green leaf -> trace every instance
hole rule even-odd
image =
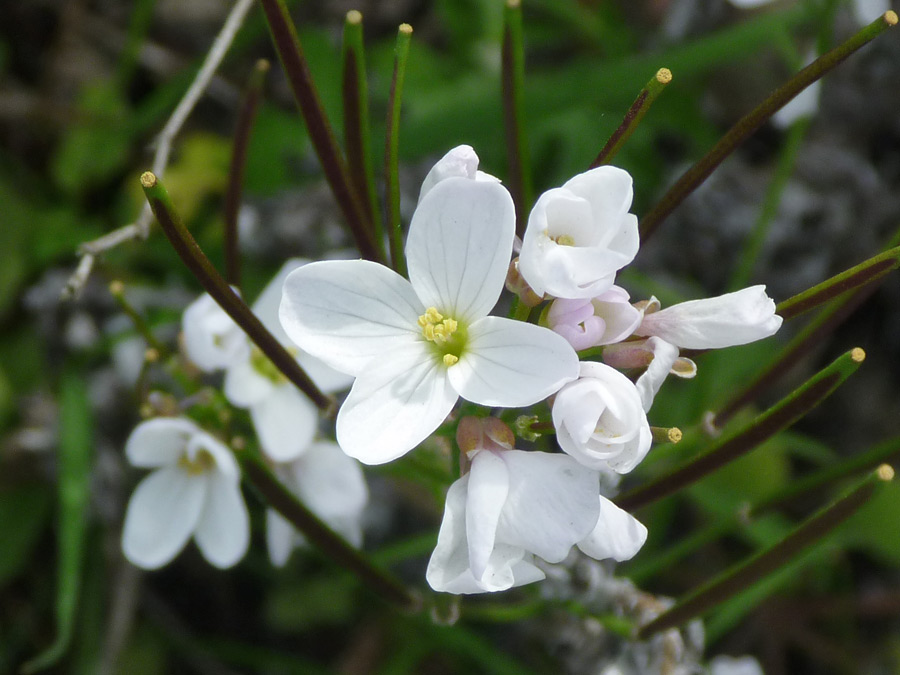
[[[30,559],[35,545],[41,533],[47,525],[52,497],[46,486],[40,485],[22,485],[0,492],[0,523],[15,523],[15,527],[6,526],[0,529],[0,588],[20,574]]]

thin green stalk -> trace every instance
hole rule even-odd
[[[790,298],[779,303],[775,311],[786,320],[793,318],[809,310],[824,304],[848,291],[855,289],[881,277],[900,266],[900,245],[881,253]]]
[[[809,118],[796,121],[789,129],[785,143],[780,153],[774,176],[765,195],[762,207],[750,234],[742,249],[742,253],[730,285],[731,290],[737,290],[746,287],[753,275],[754,267],[762,250],[767,234],[775,217],[785,189],[793,172],[798,152],[810,124]]]
[[[165,189],[152,172],[145,172],[141,177],[141,183],[146,197],[158,222],[178,255],[210,295],[229,315],[275,366],[309,398],[320,410],[330,413],[335,407],[334,399],[319,390],[293,357],[263,325],[246,304],[228,285],[215,269],[178,216]]]
[[[246,452],[238,452],[237,456],[248,480],[264,497],[268,505],[275,509],[326,555],[354,574],[369,588],[386,600],[406,611],[418,612],[423,600],[386,572],[372,565],[363,554],[330,529],[290,492],[259,459]]]
[[[325,177],[346,220],[360,253],[364,258],[378,262],[384,261],[370,229],[361,196],[355,191],[345,162],[334,136],[333,131],[319,99],[303,50],[284,0],[260,0],[267,20],[274,44],[309,132],[310,139],[322,166]]]
[[[269,61],[260,58],[256,64],[241,106],[234,134],[231,159],[224,205],[224,221],[225,225],[224,238],[226,278],[228,284],[240,288],[240,265],[239,238],[237,222],[241,202],[248,147],[251,134],[260,105],[265,78],[270,68]]]
[[[842,44],[821,56],[776,90],[758,106],[735,124],[711,150],[684,174],[641,221],[641,239],[646,241],[666,217],[711,174],[713,170],[779,109],[804,89],[827,73],[856,51],[897,23],[897,15],[891,10]]]
[[[346,15],[343,34],[342,53],[343,62],[342,75],[344,137],[349,171],[357,194],[361,196],[372,231],[375,242],[384,258],[384,237],[383,226],[375,192],[374,172],[371,160],[371,144],[368,109],[369,105],[362,22],[362,14],[356,10],[351,10]]]
[[[666,68],[660,68],[654,76],[642,90],[629,109],[619,127],[615,130],[590,166],[590,169],[609,164],[633,133],[653,103],[672,79],[672,72]]]
[[[645,639],[659,632],[679,625],[714,608],[733,596],[787,564],[806,548],[819,542],[868,502],[878,483],[893,479],[893,472],[889,467],[883,466],[847,493],[809,518],[780,542],[758,553],[747,560],[734,566],[693,591],[667,611],[643,626],[638,632],[638,639]]]
[[[399,134],[401,102],[405,72],[413,29],[409,24],[401,24],[398,31],[395,53],[394,67],[388,106],[387,131],[385,155],[385,173],[387,209],[386,222],[391,252],[391,259],[394,270],[403,276],[407,276],[407,268],[403,244],[403,236],[400,209],[399,170]]]
[[[863,350],[857,348],[846,353],[808,380],[800,387],[746,425],[732,434],[715,441],[706,452],[667,474],[621,495],[614,501],[624,510],[633,511],[678,491],[749,452],[778,432],[790,426],[806,414],[827,397],[851,374],[856,370],[865,358]]]
[[[533,197],[533,190],[531,182],[530,159],[525,130],[524,79],[524,64],[525,60],[521,4],[520,0],[507,0],[504,11],[504,30],[501,56],[502,62],[502,95],[510,190],[515,205],[517,235],[523,236]]]
[[[115,280],[109,284],[109,291],[121,309],[127,315],[134,325],[139,334],[144,338],[148,346],[156,350],[159,355],[163,355],[168,352],[165,347],[155,336],[142,315],[131,305],[125,297],[124,289],[124,285],[121,281]]]

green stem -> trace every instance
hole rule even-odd
[[[395,52],[394,68],[389,97],[387,131],[385,155],[385,175],[387,208],[386,221],[391,253],[391,260],[395,271],[403,276],[407,276],[407,268],[403,244],[403,237],[400,206],[399,171],[399,133],[402,92],[412,33],[412,27],[403,23],[398,30]]]
[[[633,511],[678,491],[744,455],[778,432],[790,426],[806,414],[827,397],[851,374],[856,370],[866,357],[862,349],[854,349],[840,357],[815,375],[793,392],[733,434],[715,441],[707,451],[666,475],[621,495],[615,501],[622,509]]]
[[[794,168],[798,152],[810,124],[810,119],[801,119],[790,126],[785,144],[779,156],[775,174],[764,199],[762,207],[748,239],[743,248],[741,257],[730,284],[731,290],[738,290],[748,285],[753,275],[754,267],[763,247],[764,242]]]
[[[131,305],[125,297],[124,286],[121,281],[114,281],[110,283],[109,288],[111,294],[121,309],[127,315],[134,325],[139,334],[143,337],[149,347],[155,349],[160,356],[167,353],[165,346],[156,338],[143,316]]]
[[[509,177],[509,185],[515,206],[517,225],[517,235],[523,236],[533,197],[530,170],[530,158],[525,131],[524,78],[524,46],[521,4],[520,0],[507,0],[504,11],[504,30],[501,56],[502,60],[502,94]]]
[[[642,90],[629,109],[619,127],[615,130],[590,166],[592,169],[600,166],[609,164],[633,133],[655,100],[662,92],[665,87],[672,79],[672,72],[666,68],[660,68],[654,76]]]
[[[166,190],[153,173],[145,172],[141,177],[141,185],[155,217],[178,255],[210,295],[229,315],[275,366],[309,398],[320,410],[330,413],[334,407],[334,400],[319,390],[293,357],[264,326],[248,306],[228,285],[216,270],[177,215]]]
[[[260,460],[246,452],[241,452],[236,455],[240,461],[245,475],[252,485],[264,496],[267,503],[291,523],[321,551],[358,577],[368,587],[390,602],[407,611],[416,612],[421,608],[422,600],[386,572],[372,565],[363,554],[326,526],[282,484]]]
[[[515,304],[513,308],[512,318],[519,321],[528,322],[532,308],[524,302],[522,302],[517,296],[514,300]]]
[[[780,542],[725,571],[689,594],[670,609],[642,627],[638,633],[638,639],[645,639],[659,632],[679,625],[710,610],[786,564],[805,549],[821,540],[852,515],[869,500],[876,487],[877,483],[891,479],[894,472],[887,467],[866,478],[857,486],[809,518]]]
[[[378,262],[383,260],[368,224],[362,198],[354,189],[349,173],[329,122],[320,101],[298,37],[284,0],[260,0],[270,29],[274,44],[309,132],[310,138],[322,166],[325,177],[346,220],[360,252],[364,258]]]
[[[357,194],[361,196],[371,225],[375,242],[384,258],[383,244],[384,240],[383,225],[377,202],[371,157],[369,119],[368,109],[369,105],[362,21],[362,13],[352,10],[347,13],[344,26],[342,51],[343,61],[342,79],[344,123],[344,135],[349,171]]]
[[[860,48],[897,23],[897,14],[889,11],[842,44],[821,56],[776,90],[758,106],[735,124],[711,150],[684,174],[641,221],[641,239],[646,241],[666,217],[711,174],[713,170],[779,109],[804,89],[827,73]]]
[[[778,304],[775,312],[787,320],[825,303],[848,291],[853,290],[877,279],[900,266],[900,245],[873,257],[798,294]]]
[[[232,286],[240,288],[240,261],[238,228],[237,223],[241,201],[247,154],[250,137],[260,105],[265,78],[270,68],[269,62],[261,58],[256,64],[240,109],[233,140],[233,146],[224,206],[224,216],[225,230],[224,237],[226,280]]]

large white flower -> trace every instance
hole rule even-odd
[[[605,364],[593,362],[581,362],[579,379],[564,386],[556,395],[552,410],[552,416],[558,443],[563,450],[585,466],[599,470],[609,468],[619,473],[628,473],[643,459],[650,447],[652,438],[648,421],[635,385],[621,373]]]
[[[547,294],[560,298],[590,298],[598,296],[613,285],[617,271],[632,261],[640,247],[637,217],[629,212],[633,194],[631,176],[624,170],[610,166],[602,166],[575,176],[561,187],[549,190],[541,195],[530,214],[519,258],[518,270],[538,296]]]
[[[291,273],[286,280],[280,315],[287,335],[300,347],[332,367],[357,378],[337,417],[337,440],[346,453],[368,464],[380,464],[400,457],[430,435],[446,417],[460,397],[485,406],[518,407],[539,402],[577,376],[577,354],[563,338],[546,328],[488,315],[503,289],[514,236],[514,206],[508,193],[499,183],[452,177],[440,181],[425,194],[412,217],[406,248],[410,281],[381,265],[363,260],[314,262]]]
[[[132,466],[156,469],[137,486],[128,504],[122,536],[122,549],[127,559],[135,565],[147,569],[155,569],[168,563],[179,553],[192,535],[205,558],[216,567],[225,568],[232,566],[245,555],[249,541],[249,523],[247,510],[240,491],[240,473],[233,455],[222,443],[185,418],[158,418],[138,424],[126,443],[125,454]]]
[[[336,443],[329,442],[315,442],[299,458],[290,463],[276,466],[275,472],[286,486],[314,513],[352,545],[358,547],[362,544],[362,515],[368,500],[368,489],[359,463],[343,453]],[[275,566],[283,566],[287,561],[293,548],[304,543],[304,538],[290,523],[274,510],[268,509],[267,514],[267,542],[270,558]]]
[[[628,514],[599,495],[599,473],[581,466],[567,455],[511,450],[512,433],[496,434],[497,420],[489,419],[477,421],[484,424],[486,433],[467,454],[472,459],[469,472],[450,486],[436,548],[427,567],[426,578],[430,586],[437,591],[463,594],[498,591],[544,579],[545,574],[533,563],[535,554],[549,562],[558,562],[564,559],[575,544],[592,557],[624,560],[633,556],[646,540],[646,529]],[[460,424],[460,435],[466,421],[475,418],[464,418]],[[460,436],[462,450],[468,450]]]
[[[287,379],[249,339],[221,307],[205,293],[186,310],[182,321],[188,357],[204,370],[227,369],[224,386],[226,396],[232,404],[249,410],[261,446],[266,455],[278,462],[288,462],[299,456],[311,443],[316,430],[318,412],[314,404]],[[308,262],[302,259],[292,259],[286,262],[253,303],[252,311],[280,343],[293,353],[300,365],[321,390],[330,393],[350,386],[351,378],[328,367],[320,361],[297,349],[284,332],[278,319],[278,308],[284,281],[288,274]]]

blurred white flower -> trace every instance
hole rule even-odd
[[[619,473],[628,473],[645,457],[651,445],[651,432],[640,396],[634,384],[620,372],[605,364],[593,362],[581,362],[579,379],[564,386],[556,395],[552,409],[552,416],[558,443],[563,450],[583,465],[596,470],[611,469]]]
[[[249,351],[249,342],[243,332],[225,311],[205,292],[186,308],[182,318],[183,344],[187,357],[204,372],[212,372],[225,368],[246,357]]]
[[[762,668],[756,659],[750,656],[734,657],[723,655],[718,655],[709,662],[709,675],[764,675]]]
[[[612,288],[617,271],[632,261],[638,251],[639,241],[637,217],[629,212],[633,194],[631,176],[624,170],[610,166],[602,166],[573,177],[560,188],[551,189],[541,195],[529,216],[517,269],[538,296],[546,294],[560,298],[593,298]]]
[[[128,504],[122,536],[122,551],[129,562],[146,569],[156,569],[170,562],[182,549],[192,535],[204,557],[216,567],[227,568],[237,563],[245,554],[249,541],[249,524],[247,510],[240,491],[240,472],[232,453],[220,442],[186,418],[158,418],[138,424],[126,443],[125,454],[132,466],[156,469],[137,486]]]
[[[368,500],[368,489],[359,463],[342,452],[337,444],[330,442],[315,442],[297,459],[290,463],[278,465],[273,469],[283,483],[318,517],[356,548],[362,545],[362,515]],[[280,567],[286,563],[293,548],[304,544],[305,539],[290,523],[274,510],[268,509],[267,514],[267,547],[273,564]]]
[[[381,464],[402,456],[430,435],[449,414],[459,397],[486,406],[517,407],[539,402],[577,376],[577,355],[563,338],[544,327],[488,315],[503,289],[514,236],[514,206],[508,193],[499,183],[452,177],[439,181],[422,199],[412,218],[406,248],[410,281],[381,265],[363,260],[314,262],[291,273],[286,280],[280,315],[285,331],[296,344],[337,370],[357,378],[337,417],[337,441],[346,453],[368,464]]]
[[[612,287],[594,298],[572,299],[559,298],[553,301],[547,313],[547,321],[550,328],[561,335],[578,351],[592,347],[616,343],[631,335],[641,322],[642,313],[629,302],[629,293],[616,285]]]

